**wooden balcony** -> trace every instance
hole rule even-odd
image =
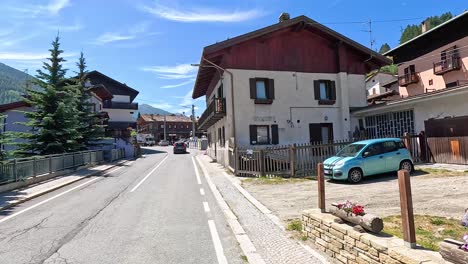
[[[405,87],[409,85],[414,83],[418,83],[419,82],[419,78],[416,72],[412,72],[414,73],[403,74],[405,75],[399,76],[398,81],[399,81],[399,85]]]
[[[138,103],[134,103],[118,102],[111,101],[107,100],[109,101],[104,101],[103,106],[103,108],[114,109],[125,109],[134,110],[138,110]]]
[[[215,98],[215,99],[211,101],[207,108],[203,113],[199,119],[198,121],[199,127],[199,129],[206,130],[219,120],[223,118],[226,114],[226,102],[225,98]]]
[[[433,63],[433,70],[435,75],[442,75],[447,72],[449,72],[455,70],[459,70],[461,67],[460,61],[460,57],[457,55],[453,55],[455,56],[450,56],[445,60],[440,61],[435,63]]]

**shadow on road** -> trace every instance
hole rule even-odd
[[[364,178],[358,185],[372,184],[387,181],[397,180],[398,179],[397,172],[389,172],[391,173],[387,173],[381,174],[365,177]],[[424,176],[428,174],[429,173],[417,170],[411,173],[411,177],[415,177]],[[329,180],[328,182],[336,184],[351,184],[345,180],[341,181],[335,180]]]
[[[151,148],[142,148],[142,153],[145,155],[151,155],[167,153],[167,151],[164,151]]]

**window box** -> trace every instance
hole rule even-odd
[[[321,105],[334,105],[336,102],[336,100],[322,100],[322,99],[318,101],[318,104]]]
[[[273,100],[271,99],[256,99],[254,100],[255,104],[272,104],[273,102]]]

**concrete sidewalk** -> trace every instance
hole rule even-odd
[[[281,228],[276,217],[265,207],[257,201],[245,190],[236,183],[234,177],[226,173],[223,167],[216,163],[212,163],[210,158],[206,155],[201,155],[197,157],[201,165],[206,168],[208,175],[236,217],[248,236],[256,250],[265,263],[292,264],[311,263],[315,264],[322,263],[329,263],[327,259],[318,253],[301,245],[298,241],[289,238],[287,233]]]
[[[126,160],[116,162],[83,169],[76,171],[71,174],[60,176],[41,182],[34,184],[18,189],[12,191],[4,192],[0,193],[0,211],[14,206],[39,196],[53,191],[88,177],[108,170],[124,163],[128,161]]]

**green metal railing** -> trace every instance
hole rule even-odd
[[[86,151],[42,156],[38,156],[27,158],[12,159],[4,162],[0,162],[0,184],[15,182],[24,180],[28,178],[47,174],[86,165],[92,165],[104,161],[104,154],[102,150],[96,150],[94,151]],[[124,153],[123,149],[113,149],[111,152],[111,161],[113,161],[124,157]]]

